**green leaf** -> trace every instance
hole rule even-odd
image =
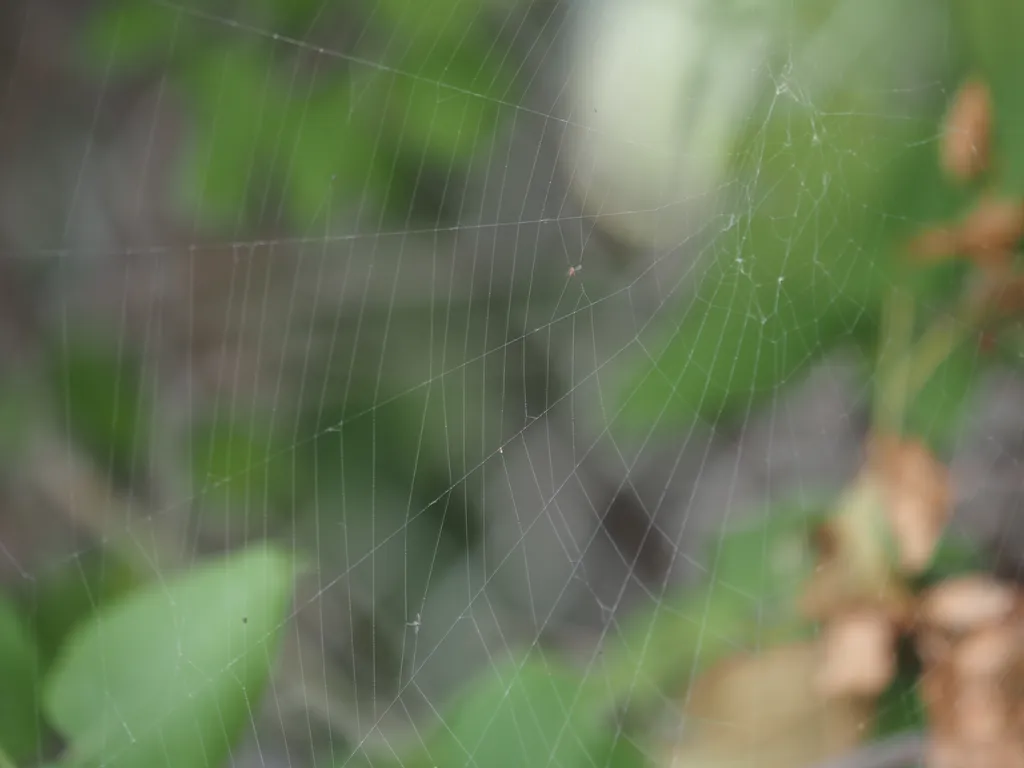
[[[273,59],[264,51],[241,44],[198,55],[185,75],[184,83],[196,107],[194,131],[178,179],[180,197],[186,206],[195,206],[197,215],[213,223],[233,224],[241,221],[254,193],[266,193],[271,178],[267,165],[282,135],[282,126],[292,110],[301,109],[301,104],[292,103],[285,88],[272,75]]]
[[[394,139],[404,152],[427,156],[446,170],[452,162],[465,162],[473,156],[482,142],[490,136],[501,114],[502,104],[511,100],[511,81],[495,57],[495,48],[474,35],[447,45],[434,45],[411,49],[405,53],[405,61],[415,62],[415,76],[387,73],[390,84],[379,92],[387,95],[390,115],[386,124],[401,132]]]
[[[275,655],[277,642],[291,596],[294,561],[270,549],[256,548],[207,563],[182,576],[141,589],[106,609],[72,635],[44,683],[44,706],[49,718],[70,742],[71,765],[152,768],[219,766],[258,705]]]
[[[716,263],[710,268],[682,322],[655,356],[653,367],[625,388],[626,400],[623,417],[632,423],[670,425],[696,417],[717,418],[733,406],[744,409],[772,394],[835,345],[862,331],[877,315],[883,288],[889,281],[877,216],[870,215],[866,203],[879,191],[876,164],[882,163],[890,139],[870,117],[838,111],[838,105],[816,117],[801,113],[778,118],[782,125],[766,128],[768,150],[749,158],[769,186],[750,203],[750,209],[715,245]]]
[[[353,199],[384,199],[390,180],[386,164],[393,156],[387,143],[379,146],[374,134],[366,126],[363,113],[356,109],[360,101],[352,101],[350,84],[340,81],[311,98],[301,109],[290,109],[286,114],[285,139],[287,166],[284,170],[291,216],[297,224],[307,230],[324,218],[344,194]]]
[[[797,598],[816,567],[816,556],[812,546],[812,532],[824,518],[825,503],[820,505],[793,507],[782,506],[767,511],[762,519],[742,527],[725,531],[714,555],[715,589],[734,591],[750,601],[751,612],[770,619],[770,624],[800,626],[804,623],[796,611]]]
[[[131,567],[114,553],[104,548],[86,550],[70,561],[49,569],[36,577],[36,586],[32,593],[32,626],[37,639],[44,665],[48,666],[56,657],[59,649],[74,628],[93,618],[97,612],[141,584],[141,578]]]
[[[1017,195],[1024,195],[1024,143],[1020,135],[1020,126],[1024,124],[1024,95],[1019,82],[1020,74],[1024,69],[1024,51],[1020,44],[1020,31],[1024,26],[1024,6],[1015,0],[993,0],[977,3],[961,0],[957,4],[961,28],[966,31],[970,57],[978,73],[991,89],[994,109],[993,140],[994,171],[1004,191]]]
[[[443,47],[446,40],[458,40],[463,37],[467,29],[480,15],[482,8],[481,0],[403,0],[378,0],[375,4],[376,10],[385,18],[387,23],[395,32],[414,41]]]
[[[886,214],[882,222],[884,235],[893,244],[894,256],[901,259],[914,273],[935,271],[909,260],[906,248],[912,238],[920,234],[927,225],[956,221],[976,200],[976,190],[952,182],[940,166],[939,127],[946,102],[935,100],[927,113],[929,122],[934,126],[934,137],[922,137],[917,141],[908,142],[894,159],[891,168],[884,176],[885,184],[877,191],[879,209]],[[956,70],[948,78],[951,82],[957,78],[960,71]],[[939,271],[948,271],[951,267],[943,265]]]
[[[194,483],[202,496],[229,511],[233,509],[249,514],[254,514],[254,505],[265,505],[265,509],[256,509],[255,513],[261,516],[267,513],[293,514],[295,500],[307,490],[309,479],[298,475],[303,468],[296,464],[292,447],[275,436],[268,427],[262,427],[252,421],[218,421],[198,424],[194,429],[191,450]]]
[[[719,580],[701,589],[680,591],[656,602],[654,608],[629,618],[619,632],[609,638],[599,659],[583,674],[535,653],[498,663],[478,678],[443,711],[443,723],[424,739],[423,746],[383,764],[417,768],[482,765],[513,768],[530,765],[590,766],[595,765],[635,768],[651,764],[641,741],[633,731],[619,729],[612,719],[615,712],[641,713],[664,701],[664,696],[678,694],[704,668],[739,648],[754,646],[764,637],[760,630],[778,617],[761,617],[749,595],[722,588]],[[729,576],[743,569],[738,561],[760,535],[747,530],[742,545],[725,557],[722,573]],[[802,512],[778,527],[797,534],[808,519]],[[779,571],[781,583],[789,583],[795,557],[787,557]],[[784,534],[778,540],[788,545]]]
[[[742,595],[733,590],[723,589],[716,583],[667,595],[647,610],[630,617],[620,632],[607,640],[603,649],[599,668],[591,670],[587,678],[588,700],[606,709],[621,708],[640,713],[649,711],[670,696],[684,690],[703,669],[738,649],[755,646],[772,621],[772,617],[761,618],[748,595]]]
[[[606,740],[610,746],[598,748],[597,756],[607,755],[606,759],[596,762],[596,765],[606,768],[648,768],[658,765],[657,761],[645,750],[642,742],[638,741],[636,736],[623,732],[610,733]]]
[[[777,296],[768,296],[745,275],[727,272],[703,283],[693,307],[686,312],[681,326],[655,356],[653,365],[622,390],[625,397],[621,418],[629,423],[666,428],[697,416],[715,420],[732,406],[745,407],[774,393],[780,386],[793,379],[839,338],[849,337],[853,329],[838,321],[833,310],[845,307],[850,318],[867,309],[834,299],[832,311],[821,308],[823,302],[806,293],[784,291],[779,284]]]
[[[500,663],[483,673],[443,711],[443,723],[427,736],[422,747],[384,764],[429,768],[436,766],[488,766],[514,768],[531,765],[587,766],[598,765],[632,768],[649,764],[642,745],[631,731],[620,731],[613,722],[615,712],[641,713],[661,704],[665,696],[680,692],[702,669],[740,647],[756,644],[761,623],[751,605],[748,596],[709,588],[681,591],[657,602],[653,609],[631,617],[616,635],[609,637],[600,657],[583,674],[535,653]]]
[[[603,715],[594,709],[584,695],[583,676],[538,654],[499,662],[478,676],[444,712],[443,723],[425,738],[423,746],[410,755],[403,755],[393,764],[413,768],[488,766],[492,768],[518,768],[547,765],[571,767],[605,763],[607,755],[594,755],[594,748],[606,745]]]
[[[41,733],[39,661],[38,651],[30,634],[13,604],[5,598],[0,597],[0,691],[0,750],[17,762],[37,755],[40,744]]]
[[[83,58],[90,67],[101,72],[110,67],[120,70],[137,70],[147,66],[172,53],[172,48],[187,51],[194,48],[201,31],[198,21],[177,7],[170,7],[151,2],[109,2],[99,10],[88,14],[82,41]]]
[[[663,337],[641,340],[654,359],[648,368],[623,382],[618,395],[623,407],[620,418],[633,425],[668,429],[697,417],[715,419],[731,411],[747,412],[839,343],[865,342],[878,321],[882,296],[894,279],[891,242],[894,218],[906,217],[913,208],[892,197],[893,174],[910,172],[909,146],[935,140],[938,103],[906,110],[894,101],[892,85],[897,67],[885,47],[911,32],[915,10],[927,7],[917,2],[899,5],[895,18],[864,25],[870,41],[868,61],[844,66],[838,53],[833,80],[820,82],[811,96],[800,91],[800,77],[813,82],[815,67],[827,71],[833,64],[825,53],[843,48],[848,31],[837,26],[832,46],[816,41],[812,60],[793,47],[786,56],[799,64],[793,86],[786,77],[765,100],[763,120],[753,118],[732,154],[733,169],[744,193],[726,231],[716,237],[697,295]],[[850,18],[868,12],[851,3],[839,3]],[[885,16],[888,6],[875,5],[869,13]]]
[[[137,450],[147,444],[147,424],[144,418],[146,411],[138,362],[120,356],[115,346],[83,338],[75,340],[53,351],[54,363],[53,375],[58,395],[62,398],[71,432],[104,463],[109,460],[115,472],[124,475],[130,473]]]

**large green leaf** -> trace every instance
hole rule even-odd
[[[483,671],[442,713],[443,722],[425,737],[422,747],[379,764],[421,768],[437,766],[479,766],[517,768],[524,766],[555,766],[579,768],[596,765],[632,768],[649,764],[642,735],[615,725],[615,714],[629,711],[639,715],[664,702],[664,696],[678,694],[692,681],[693,675],[738,647],[756,645],[758,627],[771,618],[759,618],[749,595],[708,585],[701,589],[681,591],[658,601],[654,608],[629,618],[617,634],[609,637],[599,656],[587,670],[571,669],[537,652],[500,662]]]
[[[838,339],[852,332],[853,319],[858,318],[858,306],[836,302],[833,310],[845,305],[850,321],[846,325],[835,313],[800,304],[821,304],[814,296],[785,290],[779,284],[777,297],[765,296],[759,285],[739,273],[719,273],[716,279],[704,282],[693,306],[685,311],[682,324],[656,354],[653,364],[623,389],[624,401],[622,416],[628,423],[666,429],[698,415],[716,420],[731,406],[744,407],[775,392],[779,386],[791,380]]]
[[[847,340],[874,319],[889,277],[883,244],[879,238],[879,218],[870,214],[866,204],[878,190],[876,163],[886,138],[868,117],[813,115],[797,111],[765,140],[767,148],[758,162],[760,176],[773,182],[750,202],[747,213],[715,243],[716,262],[709,270],[692,305],[656,357],[653,368],[627,387],[626,417],[631,421],[648,424],[702,416],[715,418],[731,406],[747,407],[750,402],[772,394],[840,340]],[[667,419],[659,419],[668,398]]]
[[[520,768],[527,766],[557,766],[561,768],[588,768],[595,765],[610,768],[642,768],[651,764],[642,737],[616,726],[610,698],[603,693],[596,695],[586,676],[538,653],[500,662],[478,675],[443,713],[443,720],[415,751],[384,763],[374,760],[373,764],[409,768],[461,767]]]
[[[892,284],[897,266],[892,257],[893,219],[915,214],[914,206],[892,196],[895,175],[916,172],[920,156],[910,149],[934,140],[941,104],[924,99],[916,109],[901,108],[892,97],[893,63],[884,43],[912,30],[913,10],[924,6],[915,2],[901,5],[895,16],[878,3],[869,12],[880,17],[872,29],[892,29],[869,38],[869,63],[845,71],[832,82],[820,82],[805,93],[798,78],[783,77],[765,101],[762,119],[752,118],[733,155],[735,176],[744,195],[735,197],[730,227],[716,238],[696,297],[663,339],[643,342],[654,358],[650,366],[624,385],[620,393],[625,421],[646,426],[656,422],[665,427],[696,416],[714,418],[733,408],[743,409],[771,394],[837,343],[866,340],[877,321],[884,291]],[[790,52],[797,75],[814,70],[797,47]],[[819,41],[812,47],[824,71],[831,66],[827,47]],[[844,32],[837,28],[833,49],[842,50]]]
[[[742,528],[726,537],[716,552],[715,580],[697,589],[678,590],[655,601],[654,606],[629,618],[606,641],[599,657],[585,670],[570,669],[537,652],[503,661],[482,672],[442,713],[442,722],[425,738],[422,747],[379,764],[431,768],[435,766],[488,766],[514,768],[525,766],[557,766],[579,768],[595,765],[635,768],[651,764],[643,733],[616,725],[615,713],[633,712],[628,721],[642,723],[644,714],[671,696],[680,694],[701,670],[739,648],[759,646],[777,626],[795,624],[792,603],[802,579],[811,568],[807,529],[817,519],[816,507],[803,507],[774,514],[763,524]],[[781,606],[787,614],[773,613]]]
[[[582,766],[590,764],[592,749],[602,741],[604,720],[582,695],[583,681],[581,675],[538,654],[497,664],[477,678],[460,699],[444,713],[443,722],[427,740],[420,754],[401,761],[401,765],[422,768],[436,766],[487,766],[491,768],[521,768],[525,766]]]
[[[69,765],[129,768],[169,768],[219,766],[257,706],[274,659],[277,640],[291,596],[294,562],[271,549],[257,548],[198,566],[193,572],[141,589],[108,608],[72,635],[46,679],[44,691],[45,712],[70,743]]]
[[[797,599],[815,570],[817,557],[813,547],[813,530],[824,519],[826,507],[823,499],[821,505],[771,508],[756,522],[725,531],[711,554],[710,566],[714,574],[714,590],[735,592],[749,601],[751,612],[764,620],[764,631],[776,633],[801,632],[805,624],[797,609]],[[764,643],[764,635],[755,638]]]
[[[130,565],[113,552],[103,548],[82,551],[74,559],[48,569],[36,576],[35,586],[31,594],[31,624],[36,636],[44,667],[52,662],[71,631],[94,617],[97,611],[127,594],[142,583],[140,575]]]
[[[13,604],[5,598],[0,597],[0,691],[0,752],[5,753],[12,759],[18,761],[36,756],[40,745],[41,732],[39,658],[35,643]]]

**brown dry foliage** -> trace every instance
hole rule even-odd
[[[846,697],[859,697],[870,698],[878,696],[888,687],[895,675],[896,669],[895,649],[896,631],[889,617],[876,609],[861,609],[835,618],[825,626],[822,634],[823,660],[819,678],[820,691],[829,698]]]
[[[972,575],[943,582],[922,596],[917,642],[924,667],[921,692],[929,718],[931,737],[928,762],[929,768],[1017,768],[1024,765],[1024,602],[1018,589],[984,575]]]
[[[959,249],[980,266],[998,266],[1011,261],[1011,253],[1024,236],[1024,204],[1021,200],[1002,197],[990,193],[981,198],[961,222],[958,233]]]
[[[872,715],[873,705],[865,699],[852,697],[832,698],[823,696],[818,686],[821,664],[821,645],[815,641],[771,648],[755,654],[741,654],[725,660],[711,668],[691,688],[686,714],[696,725],[691,738],[673,747],[663,764],[667,768],[711,767],[788,768],[807,765],[846,753],[860,742]]]
[[[988,169],[990,163],[993,110],[989,89],[985,83],[977,79],[971,79],[964,83],[954,97],[945,118],[940,152],[941,164],[946,173],[959,182],[965,183],[973,180]]]
[[[805,587],[802,608],[822,629],[816,639],[728,658],[713,667],[691,687],[686,715],[695,726],[688,740],[671,748],[662,764],[667,768],[745,766],[797,768],[852,751],[866,738],[878,699],[896,677],[896,645],[900,636],[912,637],[923,666],[919,689],[928,717],[927,765],[931,768],[1024,768],[1024,592],[987,574],[971,574],[949,579],[918,594],[910,589],[908,578],[920,574],[929,564],[946,525],[952,496],[948,470],[921,441],[880,433],[870,440],[863,470],[841,498],[836,512],[815,537],[819,566]]]
[[[886,435],[875,436],[870,446],[867,471],[873,473],[880,481],[884,490],[889,522],[899,550],[899,567],[904,573],[912,575],[920,573],[928,566],[948,520],[952,493],[948,470],[921,441],[904,439]]]
[[[912,257],[925,262],[938,262],[960,257],[965,258],[984,270],[1001,271],[1012,267],[1014,251],[1024,236],[1024,201],[998,196],[990,192],[978,200],[961,221],[951,226],[936,226],[925,230],[911,241],[909,250]]]

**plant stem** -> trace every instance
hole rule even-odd
[[[883,306],[882,329],[877,364],[878,374],[874,403],[874,425],[877,430],[901,432],[906,400],[906,377],[905,362],[909,356],[908,349],[911,343],[914,321],[914,302],[911,296],[894,289],[887,298]]]
[[[876,392],[874,427],[901,432],[906,404],[920,393],[937,370],[968,337],[971,330],[976,327],[982,310],[968,297],[950,314],[933,323],[915,344],[909,342],[913,329],[913,301],[893,291],[883,310],[882,338],[878,363],[879,379]]]
[[[932,326],[919,342],[914,356],[909,359],[907,377],[908,396],[913,397],[922,389],[937,369],[956,349],[964,341],[967,324],[957,317],[948,317]]]

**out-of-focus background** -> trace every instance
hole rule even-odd
[[[165,745],[166,765],[343,766],[376,749],[407,765],[398,745],[419,744],[456,695],[510,652],[541,649],[586,664],[635,616],[658,609],[669,591],[716,577],[715,543],[726,526],[836,494],[859,470],[876,384],[875,350],[886,292],[903,284],[891,243],[961,198],[937,191],[939,120],[970,61],[971,43],[949,2],[701,2],[690,0],[13,0],[0,6],[0,479],[0,715],[0,746],[18,766],[70,756],[89,708],[114,713],[96,738],[121,746],[80,765],[130,764],[132,713],[117,710],[106,687],[45,682],[67,659],[76,632],[136,591],[168,584],[265,540],[295,561],[287,605],[202,668],[180,649],[174,614],[112,646],[179,648],[177,675],[197,674],[213,687],[225,672],[248,693],[234,714],[222,700],[182,731],[209,748],[190,764]],[[1024,386],[1013,345],[984,361],[975,347],[958,355],[910,409],[909,422],[953,468],[955,524],[1011,571],[1024,550],[1018,517],[1024,493]],[[234,661],[269,633],[277,642],[250,688]],[[906,283],[937,307],[958,272]],[[141,701],[169,698],[156,656],[139,684]],[[232,610],[224,601],[196,610],[199,624]],[[480,765],[463,737],[466,753],[450,765]],[[207,725],[230,751],[216,753]]]

